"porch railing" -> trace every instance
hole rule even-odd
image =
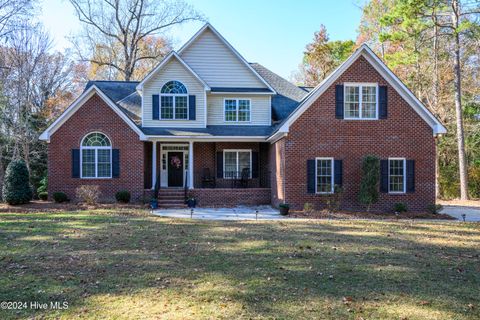
[[[235,189],[248,188],[270,188],[270,171],[266,170],[259,170],[258,174],[253,174],[249,173],[246,176],[245,172],[237,171],[232,171],[224,172],[221,177],[213,176],[206,176],[202,173],[195,173],[194,182],[194,188],[231,188]],[[216,171],[210,170],[211,173]]]

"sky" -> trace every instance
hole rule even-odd
[[[206,18],[247,61],[259,63],[282,76],[289,79],[302,60],[305,47],[313,38],[314,32],[319,30],[321,24],[325,25],[332,40],[355,40],[361,16],[361,7],[365,0],[251,0],[187,0],[195,9],[203,14]],[[42,0],[41,5],[40,20],[52,36],[54,43],[54,49],[62,50],[70,46],[68,38],[73,36],[80,30],[81,26],[70,3],[64,0]],[[174,50],[179,48],[204,24],[200,22],[195,22],[176,27],[169,31],[168,36],[174,40]]]

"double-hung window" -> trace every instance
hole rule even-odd
[[[83,139],[81,146],[81,178],[112,178],[112,150],[110,141],[104,134],[95,132],[88,135]]]
[[[160,97],[160,119],[165,120],[188,120],[188,93],[186,88],[181,82],[177,81],[169,81],[162,87]]]
[[[378,119],[378,84],[362,84],[348,83],[344,85],[344,119]]]
[[[406,193],[406,160],[403,158],[388,158],[388,181],[389,189],[388,189],[390,193]]]
[[[251,178],[252,174],[251,170],[252,166],[252,156],[251,150],[224,150],[223,156],[224,170],[224,179],[244,177],[242,176],[246,174],[248,178]]]
[[[224,99],[224,118],[226,122],[250,122],[251,101],[248,99]]]
[[[316,193],[334,193],[334,162],[333,158],[316,158]]]

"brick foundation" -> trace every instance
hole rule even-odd
[[[241,189],[217,188],[215,189],[197,189],[189,190],[189,193],[195,196],[197,200],[197,205],[201,207],[231,207],[239,205],[266,205],[271,203],[271,188],[255,188]]]

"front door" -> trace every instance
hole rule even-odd
[[[168,152],[168,158],[167,156],[168,164],[168,187],[182,187],[183,185],[184,166],[183,159],[183,152]]]

